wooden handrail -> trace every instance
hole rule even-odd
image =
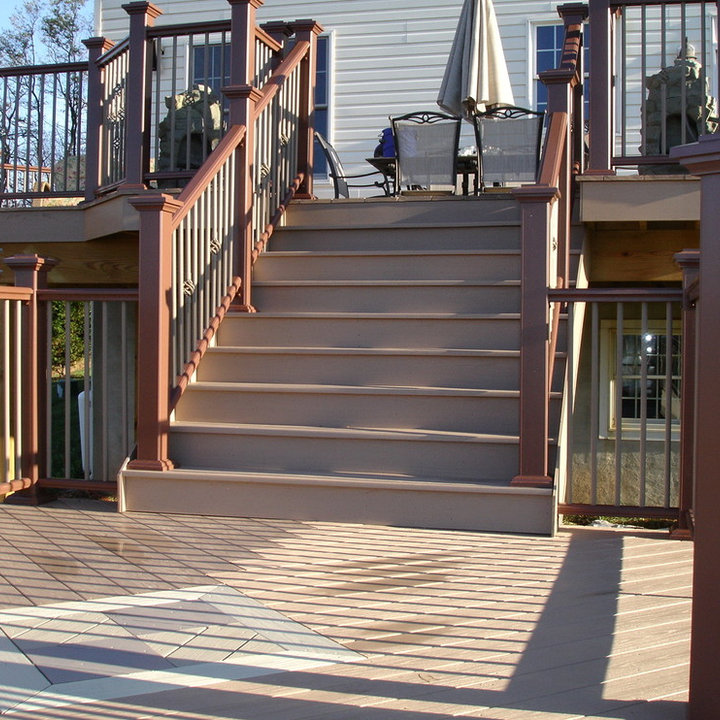
[[[17,66],[0,68],[0,77],[12,77],[20,75],[26,76],[29,75],[37,75],[49,73],[80,72],[87,70],[89,64],[86,60],[80,62],[76,62],[36,65]]]
[[[539,177],[539,185],[557,186],[562,168],[564,147],[568,121],[568,114],[564,112],[553,112],[550,117],[545,142],[545,148],[542,156]]]
[[[297,43],[285,59],[280,64],[265,84],[261,90],[262,96],[255,105],[255,117],[259,116],[265,108],[279,92],[284,82],[287,78],[306,56],[311,44],[305,40]]]
[[[0,300],[15,300],[28,301],[33,297],[33,292],[32,288],[11,286],[2,286],[0,289]]]

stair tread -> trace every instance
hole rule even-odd
[[[301,287],[370,287],[374,288],[381,287],[415,287],[419,286],[426,287],[520,287],[520,280],[430,280],[419,278],[421,279],[342,279],[338,280],[316,279],[291,279],[253,280],[253,287],[280,287],[284,286]]]
[[[244,313],[238,312],[228,313],[225,320],[236,318],[260,319],[265,318],[271,319],[294,318],[319,319],[341,319],[352,318],[356,319],[425,320],[515,320],[520,318],[520,313],[516,312],[502,313],[467,313],[445,312],[435,313],[423,312],[413,313],[409,312],[393,313],[369,312],[315,312],[311,311],[301,312],[269,312]]]
[[[484,479],[474,479],[470,480],[458,478],[447,480],[433,476],[421,476],[401,474],[361,473],[354,473],[282,472],[252,471],[207,469],[200,467],[187,466],[163,472],[163,477],[168,478],[190,476],[200,473],[209,480],[216,478],[248,479],[257,482],[275,483],[332,484],[394,488],[437,490],[464,492],[476,491],[481,488],[491,492],[514,494],[551,494],[553,490],[546,488],[532,488],[511,486],[507,481]],[[125,470],[129,474],[140,474],[144,471]]]
[[[461,387],[453,388],[445,387],[405,385],[359,385],[312,383],[237,382],[218,381],[198,381],[190,384],[185,391],[215,391],[220,392],[235,391],[312,393],[341,394],[409,395],[447,397],[505,397],[514,398],[519,397],[519,390],[482,389]]]
[[[425,256],[435,257],[458,256],[462,257],[470,255],[484,256],[505,255],[520,255],[522,250],[515,248],[497,248],[487,249],[480,248],[476,249],[459,249],[437,250],[418,249],[394,250],[379,250],[375,249],[361,250],[276,250],[270,249],[263,253],[261,257],[296,257],[300,258],[315,257],[386,257]]]
[[[450,442],[516,444],[518,440],[518,435],[461,432],[407,428],[335,427],[243,423],[223,423],[182,420],[176,420],[171,423],[171,432],[191,432],[199,430],[220,434],[235,432],[259,435],[285,435],[317,438],[321,436],[332,438],[361,439],[376,439],[433,442]]]
[[[451,348],[432,348],[350,347],[278,346],[232,346],[214,346],[208,349],[208,353],[234,353],[263,354],[267,353],[278,354],[303,354],[340,355],[344,354],[365,355],[424,356],[453,357],[481,357],[498,358],[505,357],[518,358],[521,352],[516,349],[501,350],[497,349]]]

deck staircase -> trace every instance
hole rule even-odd
[[[300,202],[291,206],[286,225],[272,236],[270,249],[256,263],[253,301],[258,314],[230,314],[175,411],[170,438],[170,455],[177,468],[160,474],[126,469],[121,476],[121,505],[127,509],[551,534],[555,516],[552,490],[511,486],[518,469],[520,254],[519,210],[512,197],[500,194],[474,198],[422,198]],[[559,402],[555,397],[550,428],[557,433]]]

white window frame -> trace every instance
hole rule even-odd
[[[616,367],[617,323],[616,319],[600,320],[600,378],[601,386],[599,396],[599,426],[601,439],[617,440],[616,409]],[[651,441],[664,441],[666,437],[666,419],[647,418],[645,439]],[[622,418],[622,440],[641,440],[641,420],[633,418]],[[639,335],[643,332],[642,321],[634,319],[625,319],[622,326],[624,335]],[[648,320],[644,331],[660,335],[666,335],[665,320]],[[671,419],[671,440],[680,440],[680,419]],[[682,337],[682,328],[680,320],[672,320],[672,335]],[[680,374],[672,377],[682,380],[682,369]]]

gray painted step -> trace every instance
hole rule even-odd
[[[222,424],[191,422],[174,422],[170,434],[170,456],[178,467],[235,470],[239,463],[244,471],[283,472],[364,473],[395,474],[410,478],[417,476],[435,476],[448,480],[476,480],[507,481],[518,473],[518,438],[513,436],[403,429],[391,430],[330,428],[265,425]]]
[[[520,277],[520,250],[427,250],[423,252],[409,253],[398,250],[324,251],[310,251],[285,252],[273,250],[262,254],[254,268],[254,279],[258,281],[281,280],[303,280],[331,278],[337,280],[352,279],[383,280],[394,279],[461,280],[488,281]]]
[[[470,388],[494,388],[500,390],[518,389],[519,351],[515,350],[408,348],[395,348],[265,347],[254,347],[210,347],[200,364],[197,377],[201,381],[224,380],[230,382],[295,382],[302,378],[302,382],[339,384],[347,383],[349,377],[356,385],[385,384],[396,386],[424,386]]]
[[[399,280],[324,280],[260,281],[253,284],[253,304],[259,311],[278,312],[291,308],[296,312],[321,312],[330,308],[335,312],[415,312],[426,309],[436,312],[467,313],[520,312],[520,281],[516,280],[478,282],[467,280]]]
[[[502,223],[495,225],[487,223],[483,225],[465,225],[437,227],[417,226],[381,227],[285,227],[277,229],[271,237],[268,248],[269,252],[306,250],[321,251],[331,250],[358,251],[406,250],[414,252],[443,249],[452,250],[516,250],[520,248],[520,236],[519,225]]]
[[[510,194],[499,194],[473,197],[446,197],[433,199],[404,197],[317,201],[296,201],[290,204],[286,218],[286,226],[331,227],[377,226],[386,227],[425,224],[429,226],[448,227],[459,224],[478,223],[520,223],[519,205]]]
[[[188,387],[176,412],[177,420],[190,419],[197,422],[216,422],[297,425],[311,425],[321,427],[420,429],[481,433],[518,434],[518,391],[480,390],[429,387],[399,388],[374,386],[322,385],[274,383],[264,384],[219,382],[215,383],[197,382]]]
[[[222,345],[298,345],[322,347],[366,347],[467,348],[509,350],[519,349],[519,314],[511,313],[480,315],[388,313],[264,313],[227,315],[218,332],[218,343]]]

